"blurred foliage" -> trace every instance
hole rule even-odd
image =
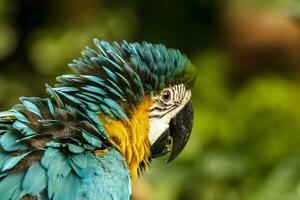
[[[19,96],[45,96],[44,83],[55,84],[55,76],[68,72],[67,63],[79,56],[80,51],[86,45],[91,45],[93,37],[110,41],[118,40],[141,41],[145,40],[156,43],[163,43],[170,47],[178,48],[187,54],[198,69],[198,75],[193,92],[193,101],[195,113],[194,129],[190,141],[181,156],[170,164],[166,165],[163,158],[154,161],[148,173],[134,184],[134,199],[180,200],[185,199],[214,200],[300,200],[300,81],[299,77],[300,67],[300,4],[298,0],[267,0],[261,1],[239,0],[215,1],[201,0],[172,1],[164,0],[157,2],[142,0],[119,1],[91,0],[42,1],[28,0],[0,0],[0,110],[6,110],[16,103]]]
[[[150,170],[149,178],[155,187],[155,191],[162,191],[158,199],[195,199],[214,200],[225,199],[232,200],[249,199],[253,200],[268,199],[280,200],[289,199],[293,195],[295,200],[300,197],[297,191],[300,181],[300,174],[297,175],[300,151],[299,146],[300,138],[299,134],[300,130],[300,108],[297,104],[300,99],[300,87],[297,81],[285,79],[278,74],[267,74],[255,77],[242,87],[237,90],[230,90],[226,85],[230,80],[225,76],[228,71],[228,60],[222,53],[213,51],[199,56],[199,63],[195,64],[202,67],[199,71],[198,79],[196,83],[193,101],[195,108],[195,124],[191,140],[184,153],[173,166],[162,166],[160,162],[154,161],[155,165],[159,170]],[[157,182],[159,177],[166,177],[166,184],[171,191],[166,191],[165,187],[161,188],[161,182]]]

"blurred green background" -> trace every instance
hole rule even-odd
[[[18,101],[19,96],[45,96],[44,83],[55,84],[55,76],[68,72],[67,63],[78,56],[85,45],[92,46],[92,38],[96,37],[108,41],[119,41],[125,39],[129,41],[146,41],[156,43],[163,43],[170,47],[177,48],[186,53],[198,69],[198,76],[193,92],[193,100],[195,111],[194,129],[189,144],[178,159],[167,165],[165,163],[166,158],[155,160],[148,173],[134,184],[134,199],[140,200],[300,200],[300,35],[300,0],[164,0],[160,1],[140,0],[119,1],[115,0],[0,0],[0,110],[7,110]]]

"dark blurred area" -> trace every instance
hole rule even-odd
[[[209,200],[300,200],[300,75],[300,2],[296,0],[174,0],[163,0],[158,2],[146,0],[119,1],[115,0],[67,0],[63,1],[53,0],[0,0],[0,110],[6,110],[18,102],[19,96],[45,96],[44,83],[54,84],[56,76],[65,73],[70,73],[66,63],[78,57],[85,45],[92,46],[92,38],[110,41],[146,41],[154,43],[162,43],[170,47],[177,48],[188,55],[199,71],[193,94],[193,101],[195,112],[194,130],[189,144],[178,159],[167,165],[164,159],[154,160],[152,167],[146,175],[134,183],[134,200],[184,200],[188,199]]]

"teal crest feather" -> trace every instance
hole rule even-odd
[[[193,83],[195,78],[194,69],[189,60],[177,50],[169,49],[162,45],[154,45],[146,43],[141,44],[124,42],[111,44],[94,39],[96,50],[87,47],[82,53],[82,57],[74,61],[70,66],[75,74],[61,76],[57,78],[58,84],[54,87],[46,86],[46,90],[50,96],[49,98],[20,98],[20,103],[8,111],[0,113],[0,200],[16,200],[26,196],[35,196],[41,199],[62,200],[66,199],[71,200],[84,199],[88,200],[105,199],[130,199],[131,191],[129,171],[125,160],[109,141],[108,134],[96,115],[103,115],[111,119],[128,120],[135,107],[143,101],[145,96],[159,93],[164,87],[178,83],[183,83],[189,88]],[[98,156],[94,154],[95,149],[106,151],[104,155]]]
[[[71,95],[64,97],[78,105],[78,100],[91,110],[99,114],[105,114],[112,118],[118,118],[123,120],[127,120],[134,107],[144,101],[144,96],[158,93],[164,88],[179,83],[184,83],[188,89],[193,85],[195,78],[195,69],[186,56],[180,53],[180,51],[173,49],[168,49],[163,45],[154,45],[145,42],[141,44],[137,43],[128,43],[126,42],[109,44],[109,43],[95,39],[96,50],[87,47],[82,52],[82,56],[78,60],[74,60],[70,65],[71,69],[77,74],[69,75],[62,75],[56,79],[60,82],[54,90],[60,90],[66,95]]]

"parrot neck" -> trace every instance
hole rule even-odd
[[[123,155],[126,160],[130,170],[131,178],[133,181],[139,174],[139,172],[145,170],[149,166],[150,162],[150,154],[149,130],[149,110],[152,104],[152,99],[149,97],[145,97],[144,102],[137,106],[135,111],[131,115],[128,121],[114,120],[108,121],[102,116],[98,116],[103,123],[105,128],[109,134],[109,138]]]

